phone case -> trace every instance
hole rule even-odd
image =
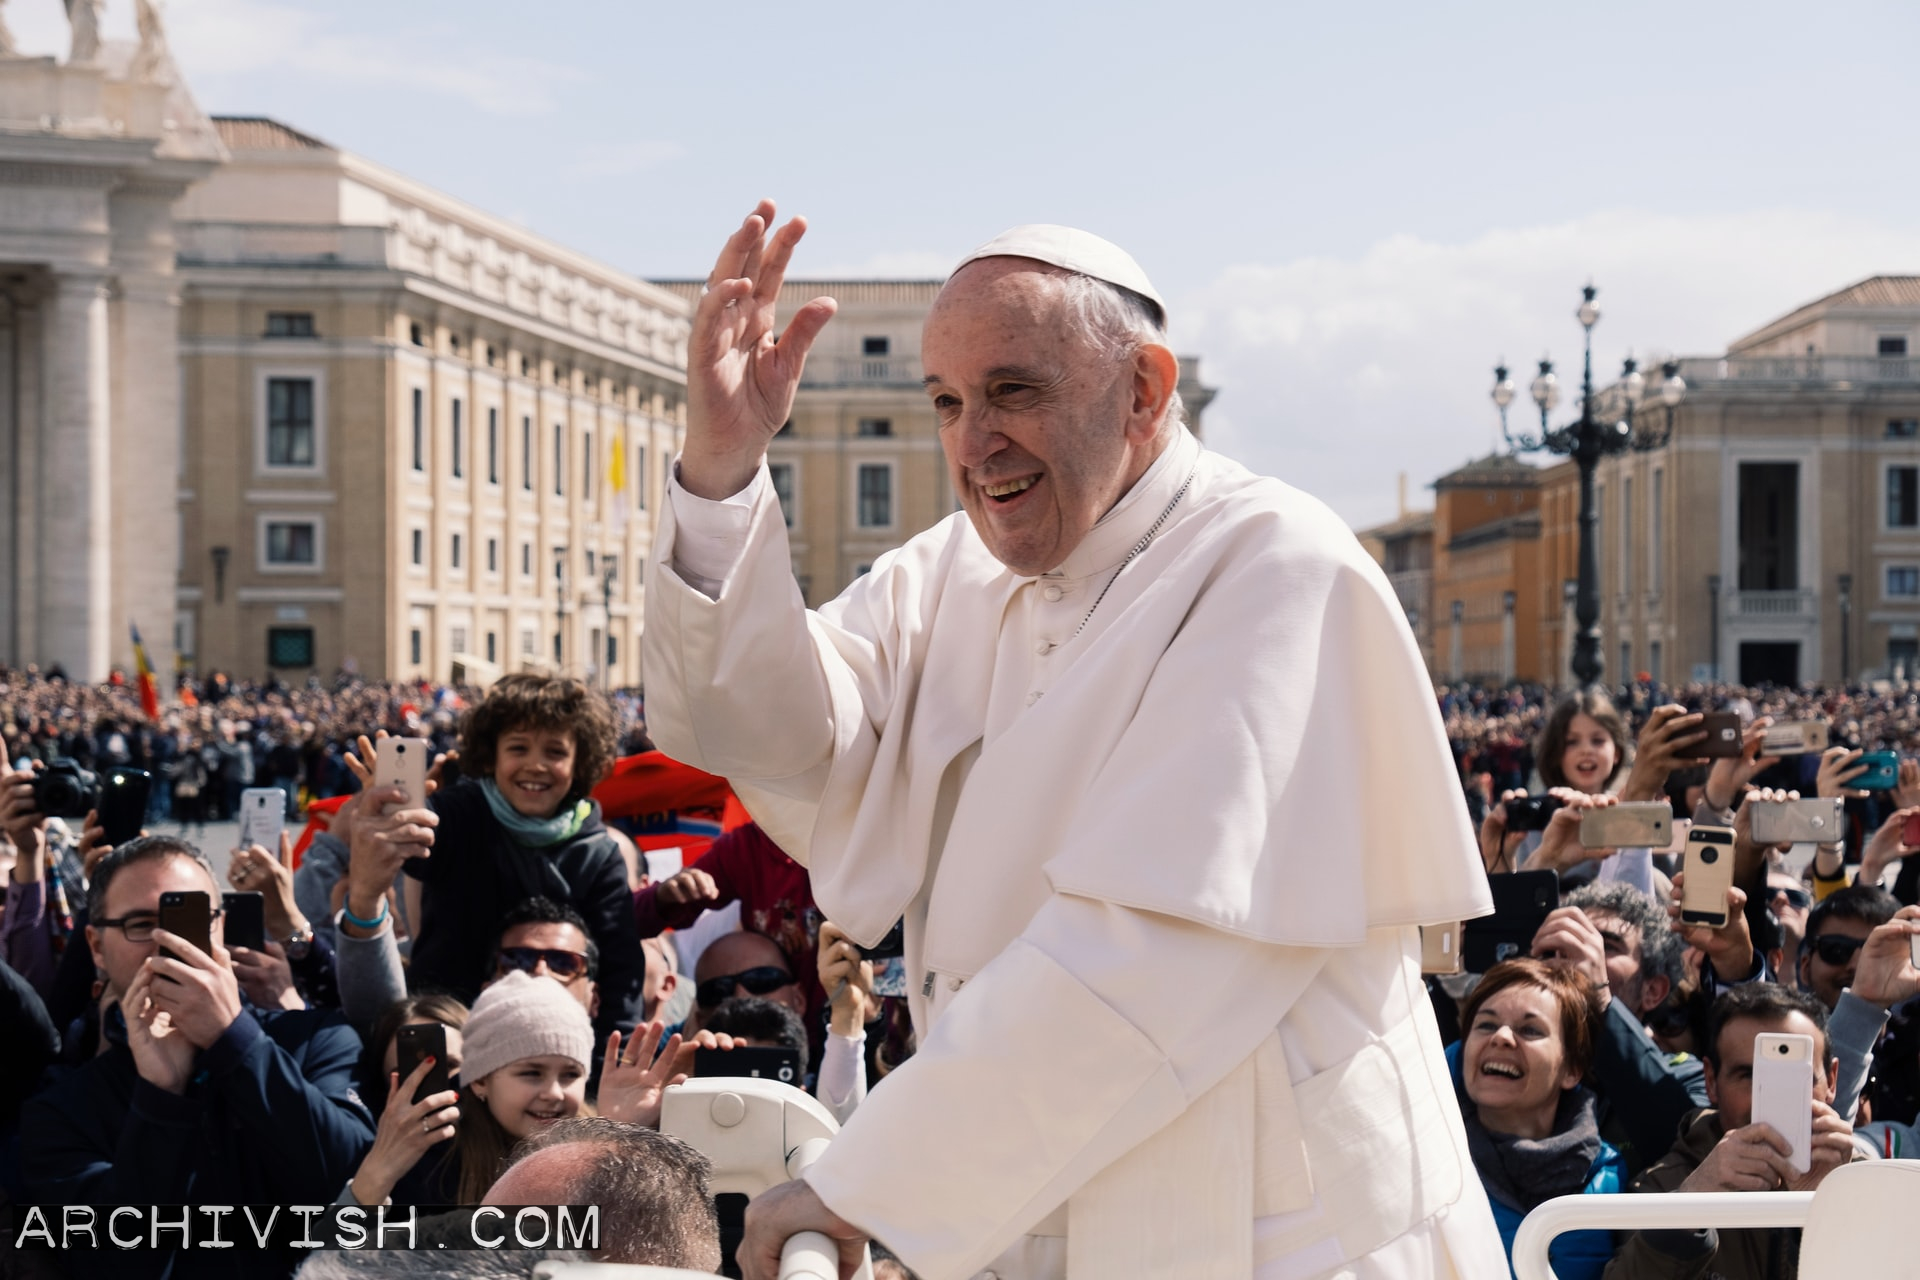
[[[1866,767],[1866,772],[1851,781],[1848,786],[1864,790],[1892,790],[1898,785],[1899,756],[1893,752],[1870,752],[1864,754],[1855,764]]]
[[[258,892],[228,892],[223,895],[223,944],[231,950],[236,946],[262,952],[265,944],[264,903],[263,895]]]
[[[1580,826],[1580,841],[1588,849],[1624,848],[1663,848],[1670,842],[1673,817],[1671,806],[1664,802],[1629,802],[1583,812]]]
[[[1787,843],[1832,843],[1842,838],[1844,799],[1835,798],[1807,798],[1782,802],[1755,802],[1751,816],[1752,836],[1755,844],[1772,845]]]
[[[794,1049],[769,1046],[742,1046],[730,1050],[701,1048],[695,1051],[695,1077],[745,1077],[769,1079],[796,1086],[801,1082],[799,1053]]]
[[[1789,1033],[1761,1033],[1756,1036],[1752,1069],[1752,1122],[1764,1122],[1789,1141],[1792,1147],[1790,1162],[1795,1170],[1804,1174],[1810,1167],[1814,1039],[1808,1035]]]
[[[168,891],[161,895],[157,921],[160,927],[192,944],[205,954],[211,955],[211,904],[209,894],[203,891]]]
[[[1728,920],[1726,894],[1733,881],[1733,834],[1727,827],[1696,827],[1690,832],[1684,855],[1685,884],[1682,904],[1682,918],[1685,923],[1724,927]]]
[[[1463,957],[1460,947],[1460,925],[1456,922],[1441,924],[1420,926],[1422,973],[1430,975],[1451,975],[1461,973],[1463,966]]]
[[[1700,748],[1701,756],[1711,758],[1738,758],[1743,752],[1743,728],[1739,714],[1734,712],[1714,712],[1703,715],[1702,727],[1708,736]]]
[[[374,788],[401,787],[406,791],[407,799],[400,807],[416,806],[425,800],[425,780],[431,765],[431,745],[423,739],[401,739],[389,738],[381,742],[378,748],[374,771]]]
[[[144,822],[151,794],[151,774],[142,770],[116,767],[108,772],[98,803],[98,815],[108,846],[115,847],[137,838]]]
[[[240,804],[240,827],[239,844],[242,848],[258,844],[276,857],[279,853],[279,838],[285,827],[286,794],[277,788],[249,788],[242,792]]]
[[[1824,752],[1829,744],[1829,729],[1827,723],[1819,721],[1801,721],[1770,726],[1763,741],[1762,754],[1774,756],[1809,754]]]
[[[1550,869],[1491,875],[1487,878],[1494,906],[1494,914],[1467,921],[1462,925],[1460,947],[1466,972],[1483,973],[1501,960],[1529,955],[1533,938],[1549,914],[1559,906],[1559,875]]]
[[[396,1059],[399,1078],[403,1081],[416,1069],[425,1057],[432,1056],[437,1060],[416,1090],[412,1100],[416,1103],[429,1096],[452,1089],[451,1075],[447,1060],[446,1029],[443,1024],[404,1024],[396,1034]]]
[[[1665,849],[1656,849],[1654,852],[1678,857],[1683,854],[1693,823],[1692,819],[1674,819],[1672,836]]]

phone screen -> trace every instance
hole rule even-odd
[[[249,788],[241,794],[239,846],[260,845],[276,858],[279,853],[279,838],[285,828],[286,796],[277,788]]]
[[[211,912],[210,895],[204,891],[171,891],[162,893],[158,914],[158,922],[160,927],[192,944],[205,954],[211,955]],[[163,949],[163,954],[174,954]]]
[[[446,1027],[440,1023],[404,1024],[396,1034],[397,1072],[403,1082],[426,1057],[432,1057],[436,1062],[423,1079],[412,1100],[416,1103],[431,1095],[452,1089],[446,1042]]]
[[[800,1054],[792,1048],[748,1046],[728,1050],[700,1048],[695,1052],[695,1077],[748,1077],[769,1079],[799,1087],[802,1079]]]
[[[230,949],[238,947],[263,952],[266,944],[263,895],[258,892],[228,892],[223,895],[223,943]]]
[[[109,847],[117,847],[138,838],[148,809],[152,777],[147,771],[128,768],[116,768],[109,771],[101,791],[98,816],[105,833],[105,841]]]

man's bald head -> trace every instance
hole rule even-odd
[[[739,930],[716,939],[701,954],[695,969],[697,1009],[689,1023],[697,1022],[734,994],[753,994],[777,1001],[804,1017],[807,997],[799,988],[794,968],[780,946],[764,935],[748,930]],[[770,971],[776,969],[787,974],[787,982],[768,987],[764,974],[755,974],[755,970]],[[748,981],[762,989],[753,990]]]

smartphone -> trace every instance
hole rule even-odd
[[[1759,845],[1838,842],[1843,836],[1844,799],[1835,798],[1809,798],[1779,802],[1752,802],[1751,820],[1752,839]]]
[[[105,841],[109,847],[117,847],[138,838],[148,810],[153,775],[146,771],[130,768],[116,767],[109,770],[99,796],[97,815],[105,832]]]
[[[1544,831],[1554,814],[1562,807],[1562,802],[1553,796],[1542,794],[1513,799],[1505,802],[1506,826],[1509,832]]]
[[[448,1060],[446,1034],[447,1028],[442,1024],[435,1022],[401,1025],[396,1034],[396,1053],[399,1078],[403,1082],[427,1056],[434,1058],[434,1065],[423,1078],[412,1099],[416,1104],[432,1094],[453,1090]]]
[[[1888,751],[1864,753],[1854,765],[1866,767],[1866,772],[1846,784],[1850,787],[1872,791],[1894,790],[1898,783],[1899,759],[1897,753]]]
[[[1683,854],[1688,835],[1693,825],[1693,820],[1675,818],[1672,825],[1672,836],[1666,848],[1653,850],[1654,853],[1675,856]]]
[[[264,952],[266,941],[263,896],[260,892],[228,892],[223,894],[223,943],[230,949],[239,947]]]
[[[1419,926],[1421,949],[1421,972],[1426,975],[1454,975],[1463,971],[1463,958],[1460,948],[1461,925],[1458,921],[1441,924]]]
[[[802,1084],[801,1059],[798,1050],[783,1047],[743,1046],[729,1050],[701,1048],[696,1050],[693,1076],[698,1077],[749,1077],[775,1080],[798,1088]]]
[[[212,955],[210,895],[204,891],[168,891],[162,893],[158,913],[159,927],[191,943],[205,954]],[[161,953],[173,958],[180,958],[163,948]]]
[[[1699,749],[1701,756],[1709,758],[1739,758],[1743,751],[1743,728],[1740,715],[1736,712],[1710,712],[1704,714],[1701,728],[1706,732],[1706,739]]]
[[[1829,747],[1828,723],[1817,721],[1799,721],[1773,725],[1766,730],[1761,753],[1767,756],[1782,756],[1822,753]]]
[[[1494,914],[1463,923],[1460,946],[1464,970],[1481,974],[1500,961],[1530,954],[1533,939],[1549,914],[1559,906],[1559,876],[1550,869],[1491,875],[1488,879],[1494,905]]]
[[[239,825],[238,847],[259,845],[278,859],[280,837],[286,826],[286,795],[278,788],[248,788],[241,793],[238,819]]]
[[[1580,825],[1580,840],[1583,847],[1593,849],[1648,848],[1661,850],[1672,840],[1673,815],[1671,805],[1662,801],[1649,802],[1629,802],[1583,812]]]
[[[388,738],[379,743],[375,764],[373,784],[375,788],[400,787],[406,792],[406,800],[397,806],[388,806],[387,812],[391,813],[397,808],[417,807],[426,800],[425,783],[432,761],[432,747],[426,740],[411,738]]]
[[[1901,844],[1907,849],[1913,849],[1920,848],[1920,812],[1911,816],[1904,822],[1901,838]]]
[[[1910,954],[1912,963],[1916,969],[1920,969],[1920,934],[1910,935]]]
[[[1751,1120],[1768,1124],[1791,1144],[1790,1163],[1797,1172],[1808,1173],[1810,1164],[1814,1040],[1809,1035],[1791,1033],[1760,1033],[1755,1038],[1752,1067]]]
[[[1689,832],[1682,869],[1685,879],[1682,907],[1682,922],[1721,928],[1728,923],[1727,891],[1733,883],[1734,837],[1730,827],[1696,826]]]

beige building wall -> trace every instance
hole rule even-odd
[[[181,649],[198,668],[297,678],[348,668],[370,678],[450,678],[459,662],[470,676],[531,666],[637,685],[643,577],[664,471],[684,425],[686,303],[670,293],[591,261],[444,195],[267,120],[220,120],[233,163],[181,204],[181,381],[184,411],[179,598]],[[625,468],[623,489],[613,490],[615,452]]]

